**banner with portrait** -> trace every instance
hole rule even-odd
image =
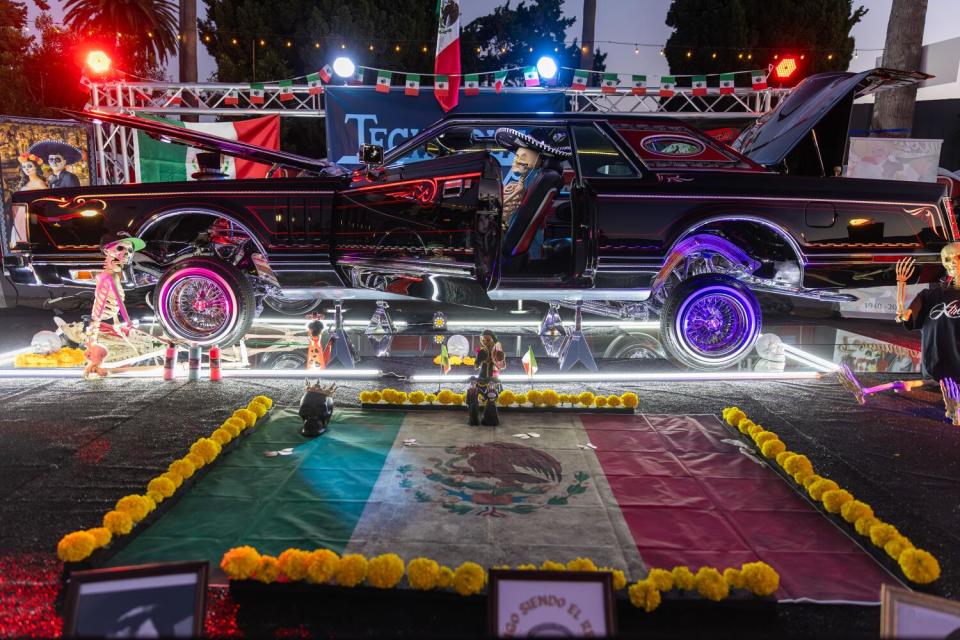
[[[0,179],[2,183],[3,214],[0,229],[4,246],[8,247],[19,239],[25,238],[26,220],[12,220],[9,206],[11,195],[17,191],[86,186],[91,185],[91,177],[95,172],[90,152],[93,136],[93,125],[69,120],[36,119],[0,116]]]
[[[934,139],[850,137],[848,163],[845,176],[859,178],[928,182],[936,182],[940,156],[943,141]]]

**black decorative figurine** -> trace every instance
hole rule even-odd
[[[306,437],[317,437],[326,432],[328,424],[332,416],[334,407],[333,394],[336,388],[335,383],[326,388],[317,383],[312,385],[308,384],[300,402],[299,415],[303,421],[303,426],[299,433]]]

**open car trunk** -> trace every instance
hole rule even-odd
[[[859,73],[835,72],[818,74],[804,79],[777,108],[761,117],[741,134],[731,146],[759,164],[799,175],[832,175],[834,168],[842,166],[845,154],[853,103],[856,98],[881,90],[906,86],[930,78],[928,74],[887,69],[875,69]]]

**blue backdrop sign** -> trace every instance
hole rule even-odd
[[[441,118],[444,114],[430,88],[422,89],[419,96],[405,96],[401,88],[396,87],[388,94],[376,92],[374,87],[326,87],[325,97],[326,117],[327,159],[346,166],[358,164],[358,149],[360,144],[378,144],[388,150],[404,142]],[[512,113],[561,112],[566,110],[566,100],[562,90],[531,91],[520,89],[505,89],[500,95],[491,89],[483,89],[478,96],[466,96],[461,93],[459,106],[450,113]]]

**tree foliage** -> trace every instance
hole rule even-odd
[[[179,6],[174,0],[67,0],[64,4],[66,25],[75,32],[84,34],[91,38],[112,41],[112,47],[119,56],[127,70],[147,71],[165,63],[171,53],[178,49],[178,24]]]
[[[28,114],[34,99],[31,94],[27,60],[24,54],[33,45],[34,39],[24,33],[27,23],[27,8],[24,3],[10,0],[0,0],[0,90],[3,100],[3,112],[9,114]]]
[[[665,23],[674,29],[666,44],[665,52],[671,71],[678,74],[723,72],[727,71],[761,69],[775,62],[772,55],[788,53],[805,56],[799,71],[804,76],[825,71],[846,70],[852,57],[855,43],[850,31],[868,11],[862,6],[854,8],[852,0],[693,0],[672,0]]]

